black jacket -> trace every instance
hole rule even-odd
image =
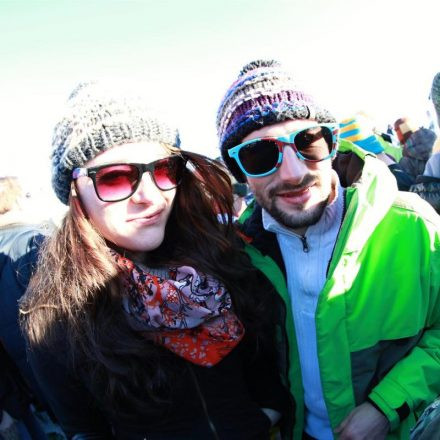
[[[409,191],[416,193],[425,200],[432,205],[436,212],[440,214],[440,178],[422,175],[417,177],[416,183],[410,187]]]
[[[285,412],[288,393],[279,381],[277,371],[271,358],[264,356],[254,358],[244,340],[218,364],[210,368],[194,365],[171,353],[175,367],[179,373],[172,385],[172,392],[169,403],[162,406],[152,402],[148,412],[131,417],[107,411],[97,392],[93,391],[90,375],[78,363],[72,368],[63,353],[67,351],[61,336],[58,345],[31,351],[30,358],[34,371],[53,410],[68,438],[83,439],[92,439],[151,440],[257,440],[269,439],[270,421],[260,408],[266,407]],[[145,402],[149,402],[145,392],[139,389],[139,394],[144,396]]]
[[[43,398],[26,357],[25,341],[19,326],[19,307],[18,303],[25,291],[38,256],[38,250],[44,238],[40,229],[35,226],[18,224],[0,227],[0,342],[4,349],[4,356],[8,356],[17,368],[13,374],[8,367],[10,380],[14,375],[19,384],[26,383],[30,398],[36,398],[37,402],[41,403]],[[25,390],[21,385],[10,389],[17,393]],[[6,375],[0,375],[0,381],[6,380]],[[25,396],[16,396],[23,400]]]

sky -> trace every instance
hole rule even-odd
[[[24,177],[31,190],[42,188],[48,205],[40,204],[42,210],[51,208],[50,175],[50,158],[52,132],[68,96],[78,82],[96,79],[114,81],[132,87],[169,117],[180,129],[184,148],[214,157],[218,156],[215,122],[217,108],[227,88],[236,78],[242,66],[256,58],[276,59],[292,72],[300,87],[314,95],[317,101],[342,119],[360,111],[367,113],[382,127],[405,115],[418,119],[422,125],[427,123],[426,112],[433,109],[428,99],[432,78],[440,69],[438,46],[438,21],[440,6],[439,0],[218,0],[0,0],[0,54],[1,58],[0,105],[1,144],[0,149],[0,175],[17,174]]]

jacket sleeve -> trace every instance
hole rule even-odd
[[[282,414],[286,414],[286,409],[292,410],[292,403],[287,390],[283,385],[278,370],[275,357],[265,349],[260,348],[256,356],[250,361],[246,367],[246,379],[249,391],[254,401],[256,401],[261,408],[267,408],[272,409]]]
[[[29,358],[31,366],[47,401],[56,418],[68,438],[83,439],[108,439],[112,438],[110,427],[104,416],[95,405],[95,401],[88,390],[75,374],[71,371],[63,360],[63,350],[47,348],[43,349],[33,349],[29,351]]]
[[[397,427],[404,418],[412,411],[421,411],[435,399],[440,393],[440,263],[440,233],[437,232],[428,252],[431,252],[430,271],[427,275],[426,298],[426,314],[425,327],[418,343],[406,356],[394,365],[368,396],[390,420],[391,430]]]
[[[278,359],[276,330],[276,314],[274,304],[272,300],[272,295],[276,295],[270,283],[263,274],[257,273],[257,280],[264,298],[260,298],[266,305],[265,309],[267,316],[262,328],[262,334],[257,344],[248,344],[248,348],[253,347],[248,354],[247,358],[246,373],[246,379],[248,388],[253,399],[262,408],[268,408],[276,411],[284,417],[291,419],[294,412],[294,403],[287,387],[283,384]]]
[[[417,194],[433,206],[437,213],[440,213],[440,179],[430,178],[425,176],[421,176],[422,178],[415,184],[410,187],[409,191]]]

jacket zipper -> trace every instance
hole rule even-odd
[[[336,237],[335,243],[333,247],[332,253],[327,265],[326,274],[326,278],[328,277],[329,269],[330,269],[330,265],[334,255],[335,250],[340,234],[345,217],[347,209],[346,206],[346,191],[344,191],[343,194],[343,209],[341,221],[338,233]]]
[[[306,236],[305,235],[303,236],[299,236],[300,240],[301,239],[303,247],[303,251],[304,253],[308,253],[309,251],[309,247]]]

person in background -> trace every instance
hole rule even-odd
[[[423,173],[416,178],[416,182],[411,186],[410,191],[415,193],[431,204],[438,213],[440,213],[440,140],[437,139],[433,148],[433,153],[426,163]],[[437,117],[437,121],[440,121],[440,73],[437,73],[433,79],[430,96],[432,100]]]
[[[433,148],[433,153],[427,162],[423,174],[417,177],[416,182],[411,186],[409,190],[417,194],[433,206],[436,212],[440,214],[440,140],[437,140]]]
[[[233,203],[233,209],[234,219],[237,220],[245,210],[247,206],[246,198],[248,194],[248,188],[247,184],[237,182],[233,182],[232,184],[233,198],[234,202]]]
[[[414,123],[407,116],[396,120],[394,124],[396,134],[402,146],[402,151],[403,157],[400,159],[399,164],[403,170],[415,180],[420,174],[423,174],[427,160],[429,159],[432,153],[433,145],[436,139],[436,135],[434,131],[423,127],[416,127]]]
[[[246,183],[237,182],[235,178],[225,167],[224,163],[221,157],[217,157],[216,161],[220,163],[227,173],[231,181],[232,190],[233,198],[233,221],[236,221],[245,210],[247,208],[248,202],[249,189]]]
[[[434,77],[432,82],[431,89],[430,97],[432,101],[437,119],[438,127],[440,127],[440,72],[438,72]]]
[[[0,425],[0,434],[4,436],[4,428],[11,432],[15,429],[18,435],[25,436],[38,440],[46,438],[43,428],[34,415],[31,406],[33,404],[42,409],[44,400],[36,382],[26,357],[25,341],[19,327],[18,311],[19,307],[18,302],[24,293],[38,256],[38,248],[48,230],[41,225],[28,224],[27,219],[30,215],[25,211],[26,197],[21,182],[17,176],[1,176],[0,181],[0,361],[0,409],[4,410]]]
[[[440,140],[438,139],[433,149],[433,154],[426,164],[424,175],[419,177],[416,185],[410,189],[415,192],[430,203],[440,214]],[[440,397],[439,397],[424,410],[417,423],[411,432],[410,440],[429,440],[437,438],[440,432]],[[440,127],[440,72],[434,76],[431,88],[431,92],[430,96],[433,102],[435,111],[437,116],[437,121]]]
[[[54,130],[52,164],[52,185],[59,200],[69,208],[59,229],[44,243],[37,268],[21,306],[24,330],[28,341],[30,362],[48,401],[69,439],[174,440],[224,440],[269,439],[271,426],[277,424],[284,413],[288,416],[293,405],[275,368],[274,327],[268,303],[273,295],[270,284],[252,268],[232,225],[232,192],[228,176],[213,160],[181,150],[178,132],[144,105],[141,99],[103,84],[81,83],[71,94],[64,113]],[[227,222],[218,223],[217,208],[227,214]]]
[[[386,165],[372,154],[349,142],[351,151],[339,152],[339,126],[330,112],[321,106],[295,82],[291,74],[273,60],[257,60],[245,65],[224,96],[217,113],[217,127],[221,152],[226,165],[239,182],[247,182],[255,197],[253,211],[240,226],[252,261],[276,286],[280,298],[271,304],[284,331],[280,330],[279,350],[284,353],[284,360],[279,367],[289,384],[296,401],[295,439],[408,439],[410,428],[415,424],[416,414],[440,393],[440,219],[430,205],[411,193],[398,191],[396,181]]]
[[[355,117],[345,119],[340,122],[340,140],[352,142],[366,151],[375,154],[377,158],[384,162],[395,177],[398,185],[398,189],[402,191],[408,191],[415,180],[403,170],[401,166],[396,162],[395,157],[389,153],[390,151],[395,154],[393,150],[398,150],[389,144],[379,135],[375,134],[374,130],[370,121],[362,115]],[[344,143],[340,143],[340,152],[344,148],[350,150],[350,146]]]

